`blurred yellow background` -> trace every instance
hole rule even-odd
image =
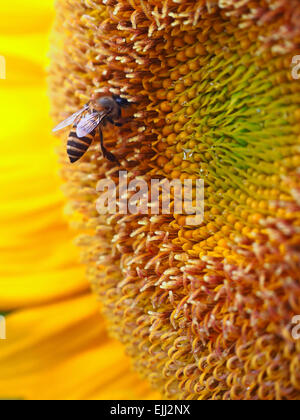
[[[1,154],[0,158],[1,168],[1,249],[0,260],[1,274],[0,309],[5,310],[31,305],[69,292],[74,287],[75,275],[58,282],[47,281],[41,274],[43,270],[47,277],[51,276],[48,270],[55,264],[65,271],[74,271],[74,246],[65,253],[65,242],[72,239],[65,228],[61,215],[63,202],[58,173],[57,157],[55,153],[55,140],[51,133],[51,126],[47,93],[46,72],[49,34],[54,14],[52,0],[30,0],[26,2],[19,0],[9,6],[9,2],[1,5],[0,42],[0,55],[4,56],[6,61],[6,80],[0,80],[1,98]],[[76,286],[79,292],[84,286],[82,280]],[[30,288],[27,281],[29,277],[31,284]]]
[[[70,229],[63,213],[64,201],[55,150],[55,140],[51,133],[52,123],[50,119],[46,79],[47,53],[49,46],[49,35],[54,13],[52,0],[17,0],[10,2],[1,0],[0,39],[0,55],[6,59],[6,80],[0,80],[1,102],[0,118],[1,122],[0,185],[1,196],[0,219],[1,228],[0,243],[0,313],[5,314],[6,326],[6,340],[0,340],[0,398],[59,399],[131,399],[152,398],[156,396],[149,391],[148,385],[143,382],[131,371],[128,359],[124,356],[123,347],[107,336],[104,321],[100,315],[97,300],[91,293],[82,267],[79,262],[79,253],[74,244],[74,234]]]

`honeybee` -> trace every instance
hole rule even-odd
[[[67,152],[71,163],[75,163],[81,158],[82,158],[89,148],[96,134],[98,128],[100,137],[100,141],[102,153],[105,158],[112,162],[119,163],[115,156],[105,148],[102,129],[108,122],[116,126],[120,127],[123,125],[121,121],[122,113],[122,108],[127,108],[130,104],[127,100],[116,95],[111,96],[113,97],[106,96],[97,99],[94,97],[80,110],[62,122],[53,129],[54,133],[68,126],[73,125],[68,138],[67,147]]]

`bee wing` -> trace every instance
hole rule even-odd
[[[77,137],[81,138],[91,133],[102,121],[106,116],[109,112],[95,112],[85,116],[85,117],[81,119],[77,125],[76,131]]]
[[[72,115],[56,126],[53,130],[53,132],[56,132],[60,130],[73,124],[78,117],[89,108],[89,104],[86,104],[82,109]]]

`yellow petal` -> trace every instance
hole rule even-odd
[[[98,306],[94,298],[90,294],[60,302],[43,306],[34,309],[22,310],[7,317],[7,340],[0,343],[0,395],[9,398],[46,399],[84,399],[93,398],[132,399],[153,398],[157,396],[140,380],[136,374],[131,373],[129,361],[124,355],[123,347],[107,336],[105,331],[104,322],[98,312]]]
[[[37,0],[26,0],[26,4],[24,6],[24,0],[16,0],[13,2],[2,2],[1,9],[0,34],[4,34],[6,35],[11,34],[15,35],[17,34],[21,36],[25,33],[43,32],[45,33],[50,26],[53,16],[53,0],[45,0],[41,1]]]
[[[60,182],[58,174],[57,158],[53,150],[55,140],[49,135],[51,124],[48,115],[48,106],[46,95],[42,95],[40,89],[30,89],[26,87],[18,91],[19,101],[22,111],[19,116],[12,113],[17,90],[11,89],[4,91],[2,97],[7,106],[3,109],[2,116],[6,122],[2,129],[5,140],[0,157],[0,187],[3,201],[0,210],[0,226],[1,230],[0,247],[0,306],[2,310],[42,303],[74,294],[87,289],[88,285],[84,275],[84,268],[78,265],[79,256],[73,244],[73,235],[63,217],[63,196],[60,190]]]

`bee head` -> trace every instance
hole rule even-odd
[[[113,108],[114,106],[114,100],[110,97],[106,96],[108,97],[101,97],[96,100],[96,103],[102,107],[105,108]]]
[[[113,95],[112,97],[115,102],[122,108],[124,108],[130,106],[130,103],[126,100],[128,99],[121,98],[121,97],[117,95]]]

